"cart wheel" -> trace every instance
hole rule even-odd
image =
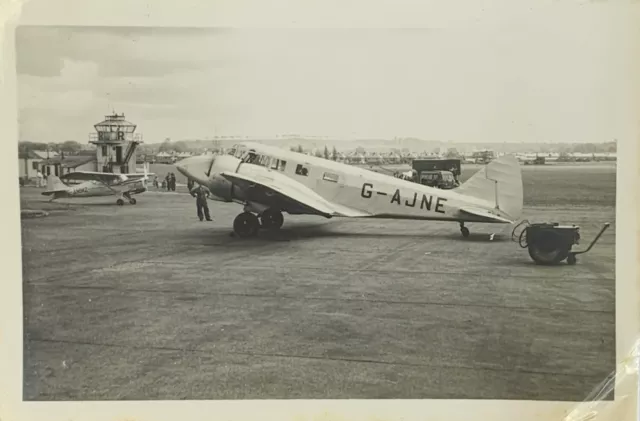
[[[528,250],[530,257],[534,260],[536,264],[543,265],[555,265],[565,260],[570,255],[570,246],[557,232],[551,231],[545,231],[530,240],[528,246]]]
[[[575,265],[577,261],[577,259],[575,255],[574,254],[570,254],[567,259],[567,263],[570,265]]]

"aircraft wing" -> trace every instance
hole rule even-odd
[[[230,173],[224,172],[220,174],[234,184],[243,189],[248,196],[257,202],[267,204],[275,202],[279,204],[292,205],[296,208],[301,208],[311,213],[319,214],[328,218],[334,216],[359,217],[369,216],[368,215],[342,206],[337,206],[327,201],[312,190],[301,184],[295,187],[288,185],[280,186],[266,180],[260,181],[252,177],[235,173]]]
[[[513,221],[494,214],[485,209],[479,208],[468,207],[464,207],[459,210],[465,214],[469,214],[474,216],[483,218],[487,220],[487,222],[504,223],[513,223]]]
[[[117,181],[124,181],[123,174],[107,173],[100,172],[80,171],[75,171],[64,175],[59,178],[67,180],[88,181],[97,181],[108,184]]]
[[[133,174],[125,174],[127,178],[127,179],[135,181],[141,179],[145,177],[145,174],[147,177],[151,177],[155,176],[155,173],[145,173],[147,174],[141,173],[135,173]]]

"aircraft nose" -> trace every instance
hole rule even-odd
[[[202,155],[200,156],[190,157],[177,162],[176,165],[176,169],[185,176],[200,183],[207,179],[215,157],[212,155]]]

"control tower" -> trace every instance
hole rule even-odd
[[[113,173],[136,173],[136,149],[138,144],[142,143],[142,137],[140,133],[135,133],[136,125],[125,120],[124,114],[118,114],[114,112],[114,114],[105,116],[105,120],[94,125],[96,133],[90,133],[89,143],[97,145],[97,164],[97,171]]]

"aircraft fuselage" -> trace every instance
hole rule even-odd
[[[146,189],[142,182],[137,181],[133,183],[118,185],[106,186],[102,183],[95,181],[86,181],[75,185],[69,185],[68,189],[55,192],[53,196],[55,199],[64,198],[76,198],[99,197],[129,194],[128,195],[143,193]]]
[[[245,204],[245,209],[260,215],[267,209],[275,209],[292,214],[318,214],[326,217],[339,216],[398,219],[443,220],[466,222],[507,223],[519,217],[522,209],[522,186],[520,170],[516,161],[507,159],[491,164],[459,188],[452,190],[443,190],[329,160],[283,150],[260,144],[246,143],[238,145],[227,155],[193,157],[178,163],[178,170],[199,183],[207,186],[216,200]]]

